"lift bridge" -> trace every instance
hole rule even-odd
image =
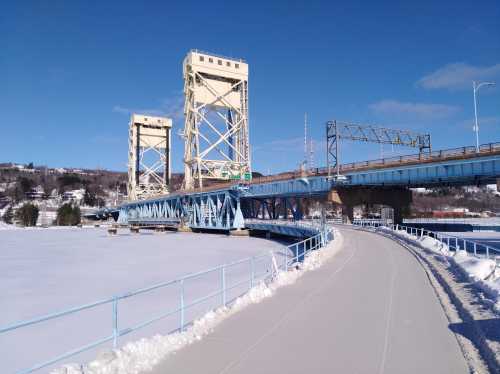
[[[334,195],[331,200],[336,201],[334,196],[351,196],[344,199],[344,203],[353,205],[356,196],[361,196],[357,202],[368,202],[367,196],[387,196],[381,200],[389,198],[393,205],[404,204],[397,191],[409,191],[408,188],[462,185],[480,185],[498,183],[500,176],[500,142],[481,145],[478,153],[474,146],[427,152],[421,152],[417,154],[339,165],[338,170],[346,179],[338,180],[329,175],[330,167],[316,169],[305,173],[299,171],[258,178],[248,182],[226,182],[203,189],[182,190],[166,195],[140,201],[133,201],[120,206],[114,213],[118,218],[118,223],[136,225],[184,225],[193,229],[233,230],[252,226],[246,222],[254,218],[271,219],[292,215],[294,219],[302,218],[301,198],[308,197],[326,198]]]
[[[196,229],[232,230],[251,226],[250,219],[302,218],[307,202],[305,198],[318,198],[342,206],[346,216],[353,219],[353,206],[361,204],[381,204],[394,208],[394,221],[401,221],[402,214],[411,202],[411,187],[417,187],[495,183],[500,175],[500,143],[485,144],[478,150],[472,146],[440,151],[431,151],[430,135],[380,127],[333,121],[326,122],[327,163],[326,167],[252,179],[250,154],[248,112],[248,64],[243,60],[192,50],[187,55],[183,62],[184,96],[184,182],[182,190],[169,193],[171,121],[167,118],[136,115],[132,117],[130,131],[129,184],[129,197],[134,200],[114,209],[101,210],[95,214],[99,219],[112,215],[122,224],[145,226],[166,225]],[[340,164],[340,141],[368,142],[418,148],[419,154],[348,164]]]

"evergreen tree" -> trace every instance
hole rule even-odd
[[[81,220],[81,213],[80,208],[69,203],[63,205],[58,209],[57,213],[57,217],[56,221],[57,225],[66,226],[70,226],[79,224]]]
[[[13,210],[11,206],[9,206],[9,207],[4,214],[3,217],[2,216],[4,222],[8,224],[12,224],[13,223],[14,213],[13,215]]]
[[[16,210],[15,218],[21,225],[26,226],[36,226],[37,218],[38,220],[39,210],[36,205],[30,203],[26,203],[20,208]]]
[[[95,206],[97,203],[97,201],[95,193],[94,193],[88,189],[86,189],[85,192],[83,199],[83,204],[89,206]]]

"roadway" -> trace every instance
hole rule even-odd
[[[423,270],[413,256],[397,243],[373,233],[342,229],[344,244],[335,257],[318,269],[305,274],[296,284],[279,289],[275,295],[230,317],[202,340],[187,347],[168,357],[153,369],[153,374],[186,373],[289,373],[469,373],[468,369],[456,339],[448,327],[448,321]]]

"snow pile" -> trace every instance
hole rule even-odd
[[[474,281],[480,281],[488,279],[493,277],[496,269],[496,264],[494,260],[482,258],[478,258],[468,255],[466,251],[460,250],[453,256],[453,260],[457,265],[461,267],[464,272]]]
[[[421,247],[425,248],[431,251],[444,255],[449,256],[450,252],[448,246],[444,243],[434,238],[427,236],[423,236],[417,239]]]
[[[137,374],[141,372],[151,370],[157,363],[168,355],[186,346],[199,341],[210,332],[225,319],[250,305],[258,303],[265,299],[270,297],[281,287],[292,284],[306,272],[316,269],[336,254],[342,243],[342,238],[339,232],[335,230],[335,240],[329,244],[322,250],[314,251],[307,256],[303,263],[292,264],[289,271],[278,271],[269,282],[262,281],[238,299],[229,307],[221,307],[207,313],[202,317],[196,320],[182,332],[178,332],[167,335],[156,335],[150,338],[144,338],[138,341],[129,343],[121,348],[103,352],[93,361],[85,365],[69,364],[51,372],[51,374]]]
[[[496,260],[484,258],[479,258],[471,255],[464,250],[459,250],[455,252],[450,251],[447,245],[434,238],[427,236],[418,237],[407,233],[404,229],[395,231],[383,226],[380,231],[396,236],[412,244],[424,249],[427,249],[433,252],[444,256],[454,263],[464,273],[468,276],[470,280],[483,290],[492,298],[495,303],[495,309],[500,312],[500,267],[497,267]]]
[[[18,228],[16,226],[12,224],[8,224],[4,222],[0,221],[0,230],[5,230],[14,229]]]
[[[385,227],[381,227],[380,230],[386,233],[397,236],[401,239],[406,241],[423,249],[426,249],[438,254],[448,256],[451,254],[450,250],[446,244],[432,237],[428,236],[417,236],[409,234],[406,230],[398,230],[394,231],[390,229]]]

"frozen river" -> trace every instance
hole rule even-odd
[[[138,235],[132,235],[125,229],[116,236],[109,236],[105,229],[64,229],[0,230],[0,326],[98,300],[176,278],[183,275],[244,258],[283,248],[282,244],[264,239],[248,237],[235,237],[211,234],[142,232]],[[0,372],[9,373],[97,339],[110,335],[112,330],[111,315],[111,305],[107,304],[92,311],[86,311],[60,319],[0,335]],[[119,302],[119,327],[126,327],[178,306],[179,290],[173,286]],[[220,275],[216,273],[186,284],[186,302],[205,293],[216,291],[220,286]],[[141,331],[121,338],[120,343],[159,333],[166,333],[178,326],[178,316],[173,316]],[[245,264],[227,273],[228,282],[240,281],[249,275]],[[209,300],[185,317],[189,319],[218,304],[218,300]],[[79,362],[94,358],[96,350],[73,358],[72,362]],[[260,264],[265,268],[269,264]]]

